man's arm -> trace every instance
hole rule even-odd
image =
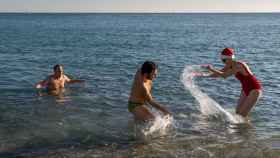
[[[81,83],[86,82],[84,80],[72,79],[71,79],[65,75],[64,76],[65,82],[68,83]]]
[[[167,115],[171,115],[171,114],[168,110],[158,103],[153,100],[151,100],[147,102],[154,107],[159,110],[164,114]]]
[[[164,114],[167,115],[171,115],[171,114],[168,110],[158,103],[154,101],[150,92],[145,88],[145,93],[147,102],[154,107],[159,110]]]
[[[35,88],[40,89],[38,88],[42,88],[46,86],[47,86],[48,81],[47,80],[43,80],[39,82],[35,85]]]
[[[47,86],[49,81],[51,77],[52,76],[47,76],[45,79],[40,81],[36,84],[35,83],[35,88],[40,89],[38,88],[43,88]]]

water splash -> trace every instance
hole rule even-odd
[[[198,86],[195,85],[194,81],[194,77],[199,73],[206,73],[201,67],[200,65],[192,65],[190,66],[186,66],[181,77],[181,80],[185,87],[185,88],[189,90],[193,97],[198,101],[200,106],[200,110],[203,115],[220,115],[225,117],[228,122],[236,124],[241,123],[242,123],[245,121],[239,117],[236,117],[231,114],[221,107],[216,101],[211,98],[206,94],[201,91]]]
[[[175,123],[173,117],[168,115],[169,116],[163,116],[157,113],[155,115],[155,119],[152,121],[144,123],[136,123],[135,126],[135,130],[136,138],[139,138],[143,140],[147,140],[167,135],[170,130],[172,126],[175,126]]]
[[[156,132],[160,133],[158,134],[161,135],[166,135],[168,130],[167,130],[170,125],[172,125],[173,119],[174,118],[168,115],[169,116],[163,116],[163,117],[159,115],[156,115],[155,120],[152,122],[151,123],[150,127],[149,127],[145,129],[143,129],[143,132],[145,136],[150,135]]]

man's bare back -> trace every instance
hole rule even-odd
[[[133,102],[140,103],[144,104],[147,100],[147,98],[146,93],[149,92],[150,94],[152,86],[152,81],[148,80],[145,82],[144,82],[140,72],[140,70],[138,70],[135,75],[134,81],[132,87],[130,96],[129,101]]]

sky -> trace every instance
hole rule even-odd
[[[0,12],[280,12],[280,0],[0,0]]]

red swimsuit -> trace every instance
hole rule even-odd
[[[258,81],[254,75],[250,73],[248,69],[242,64],[244,63],[238,62],[240,64],[245,68],[245,70],[248,74],[249,75],[244,75],[239,72],[236,73],[235,76],[241,83],[243,92],[244,92],[246,96],[248,96],[251,90],[257,89],[255,90],[260,90],[262,89],[262,85],[261,85],[260,81]]]

